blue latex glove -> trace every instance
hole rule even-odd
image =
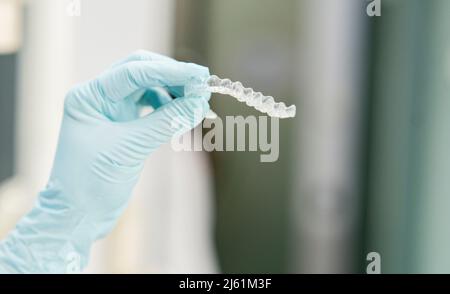
[[[144,51],[138,51],[115,65],[95,79],[74,88],[67,95],[57,151],[50,179],[45,190],[40,193],[34,207],[0,245],[0,272],[25,273],[56,273],[75,272],[87,266],[90,248],[94,241],[109,233],[126,207],[144,164],[146,157],[159,146],[169,141],[172,136],[186,132],[201,122],[209,109],[207,93],[198,93],[198,96],[182,97],[173,100],[169,94],[160,88],[173,89],[177,92],[192,79],[204,78],[209,75],[208,69],[198,65],[180,62],[160,55]],[[139,117],[139,109],[147,103],[156,109],[145,117]]]

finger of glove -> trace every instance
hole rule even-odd
[[[172,101],[162,106],[158,109],[144,117],[121,125],[128,130],[126,135],[116,147],[117,148],[115,154],[120,154],[121,160],[132,164],[136,164],[143,160],[158,147],[170,141],[172,137],[181,135],[192,129],[196,126],[201,123],[209,109],[209,104],[202,98],[187,98],[183,97]]]
[[[112,64],[111,68],[113,68],[129,62],[136,61],[159,61],[178,62],[173,58],[156,53],[145,50],[140,49],[132,53],[126,57]],[[177,86],[175,87],[168,87],[167,90],[172,96],[176,97],[180,97],[184,96],[184,86]],[[209,71],[208,74],[209,76]]]
[[[137,50],[132,53],[126,57],[119,60],[111,65],[111,68],[114,68],[129,62],[136,61],[159,61],[178,62],[172,58],[156,53],[145,50]]]
[[[146,134],[156,134],[161,135],[161,140],[154,140],[161,144],[167,141],[171,137],[175,135],[180,135],[192,129],[200,123],[205,117],[210,108],[208,102],[201,98],[196,97],[192,98],[183,97],[174,100],[164,105],[155,111],[136,121],[137,127],[139,130]]]
[[[169,102],[173,99],[166,89],[157,87],[151,89],[145,90],[139,90],[134,93],[140,93],[138,101],[138,105],[147,106],[151,106],[154,110],[165,104]],[[134,61],[160,61],[177,62],[175,59],[156,53],[141,49],[136,51],[132,53],[126,57],[116,62],[111,66],[112,68],[117,67],[123,64]],[[178,91],[173,95],[171,90],[170,92],[172,95],[178,97],[182,96],[182,92]],[[176,87],[181,89],[182,91],[184,87]]]
[[[153,87],[165,87],[182,86],[189,82],[192,78],[203,78],[208,76],[208,69],[204,67],[191,63],[158,61],[132,61],[112,69],[103,74],[94,81],[99,90],[100,94],[105,98],[113,101],[117,101],[124,98],[140,89],[149,89]]]

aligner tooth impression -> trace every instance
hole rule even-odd
[[[265,96],[259,92],[255,92],[250,88],[244,88],[241,82],[233,82],[228,79],[222,79],[212,74],[205,82],[210,92],[226,94],[236,98],[239,102],[245,102],[248,106],[252,106],[259,111],[267,114],[272,117],[285,118],[295,117],[296,113],[296,106],[292,105],[288,107],[283,102],[277,103],[272,96]]]

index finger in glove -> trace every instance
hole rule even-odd
[[[143,89],[148,89],[154,87],[164,87],[183,86],[189,82],[192,78],[205,78],[210,74],[206,67],[191,63],[166,61],[133,61],[121,65],[106,72],[96,79],[94,81],[101,95],[105,98],[117,101],[124,98],[138,90]]]

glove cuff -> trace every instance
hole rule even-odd
[[[87,265],[90,248],[95,239],[91,236],[92,227],[89,223],[87,216],[81,212],[62,206],[58,205],[62,191],[55,189],[46,189],[40,193],[38,200],[33,209],[20,220],[16,227],[0,245],[0,262],[9,272],[26,273],[79,273]]]

